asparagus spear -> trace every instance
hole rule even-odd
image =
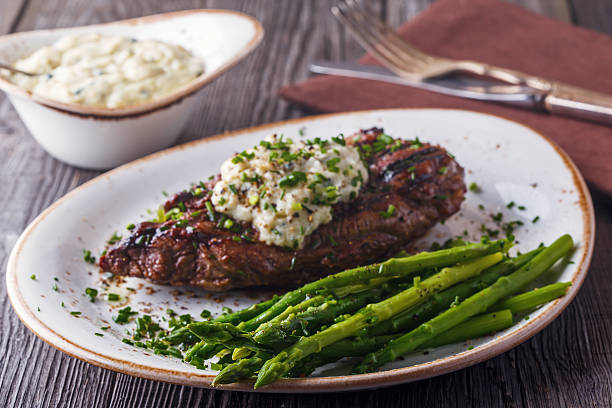
[[[254,373],[261,368],[265,361],[269,360],[272,356],[272,353],[263,352],[259,352],[251,357],[241,359],[225,367],[217,374],[212,383],[213,386],[220,384],[226,384],[236,382],[249,377]]]
[[[508,259],[484,271],[479,275],[439,293],[435,294],[430,300],[426,302],[404,311],[390,319],[365,328],[362,334],[367,336],[392,333],[411,330],[421,324],[431,319],[450,306],[453,302],[461,301],[479,291],[491,285],[501,276],[506,275],[520,268],[545,248],[539,248],[514,258]]]
[[[319,352],[299,361],[290,371],[288,377],[304,377],[309,375],[318,367],[335,362],[345,357],[359,357],[379,349],[391,340],[400,336],[400,334],[394,335],[386,335],[367,337],[356,337],[343,340],[329,345],[325,347]]]
[[[571,286],[571,282],[558,282],[521,294],[512,297],[493,306],[488,310],[495,310],[490,313],[473,317],[463,323],[444,332],[422,345],[420,348],[431,348],[443,345],[455,343],[481,337],[490,333],[506,329],[514,323],[513,319],[513,315],[531,310],[537,307],[562,296],[566,293],[568,287]]]
[[[243,347],[253,350],[260,350],[265,349],[265,347],[253,341],[252,337],[248,334],[243,332],[235,326],[229,323],[209,322],[201,322],[189,325],[189,329],[196,335],[209,344],[220,344],[227,348],[233,349]],[[209,324],[202,324],[204,323],[211,323]]]
[[[506,309],[470,318],[461,324],[446,331],[438,335],[431,340],[424,343],[419,347],[420,349],[433,348],[449,344],[457,343],[484,336],[510,327],[513,323],[513,315],[511,311]]]
[[[359,357],[379,349],[392,340],[398,338],[401,334],[385,335],[367,337],[358,337],[343,340],[323,348],[320,352],[300,361],[289,373],[289,377],[302,377],[310,375],[318,367],[335,362],[345,357]],[[479,337],[508,328],[514,323],[512,313],[508,309],[484,315],[473,317],[460,325],[445,332],[418,348],[422,349],[438,347],[443,345],[456,343]]]
[[[206,322],[199,322],[190,324],[186,327],[202,340],[210,344],[221,344],[226,347],[231,348],[245,347],[254,350],[259,350],[264,347],[254,341],[251,334],[241,329],[243,322],[237,326],[230,323],[224,323],[216,321],[208,321]],[[307,299],[295,306],[287,308],[285,311],[269,322],[274,322],[275,319],[281,320],[285,317],[292,313],[306,309],[311,306],[315,306],[325,302],[326,298],[322,294],[311,298]]]
[[[497,311],[482,315],[472,317],[461,324],[446,331],[420,346],[419,349],[433,348],[449,344],[457,343],[481,337],[511,327],[514,322],[513,315],[522,312],[527,311],[564,295],[571,282],[555,283],[523,294],[517,295],[495,305],[491,309]],[[318,367],[338,360],[344,357],[358,357],[377,350],[390,341],[400,336],[402,334],[368,337],[360,337],[343,340],[325,347],[318,353],[312,355],[298,363],[290,372],[290,376],[295,377],[308,376]]]
[[[270,383],[287,374],[298,361],[328,345],[353,335],[363,328],[377,320],[385,320],[405,309],[425,300],[435,293],[466,279],[476,275],[485,269],[501,261],[504,256],[500,253],[496,253],[453,267],[446,267],[438,273],[414,286],[378,303],[370,304],[348,318],[312,336],[302,338],[296,343],[281,352],[264,364],[259,373],[255,386],[257,388]],[[399,259],[395,258],[390,261],[396,261]],[[452,248],[456,250],[464,247]]]
[[[441,333],[463,322],[472,316],[485,311],[499,300],[518,291],[534,280],[553,265],[559,259],[568,253],[573,248],[573,241],[569,235],[564,235],[533,258],[529,263],[510,275],[501,277],[492,285],[468,298],[455,307],[451,308],[406,334],[390,342],[384,347],[374,353],[368,354],[361,363],[354,368],[353,373],[365,373],[370,372],[386,363],[394,360],[401,355],[414,350],[424,343],[431,340]]]
[[[253,305],[249,307],[236,312],[220,316],[212,320],[217,322],[237,324],[243,321],[253,318],[272,306],[278,301],[279,297],[278,295],[274,295],[271,299]],[[220,351],[223,347],[217,344],[208,344],[204,341],[200,341],[187,350],[184,357],[185,361],[189,362],[195,359],[199,361],[203,361],[212,357]],[[187,327],[181,329],[189,330]],[[166,340],[170,337],[169,335]]]
[[[305,320],[309,327],[322,324],[328,321],[333,321],[334,318],[345,313],[350,313],[349,309],[356,310],[374,300],[380,298],[385,291],[382,289],[375,289],[370,291],[358,294],[356,297],[329,301],[319,306],[309,308],[304,312],[296,314],[292,314],[279,324],[263,329],[265,330],[255,332],[253,337],[256,341],[269,345],[276,345],[284,341],[294,342],[298,340],[298,336],[291,336],[290,331],[281,327],[288,323],[293,325],[297,318]],[[261,355],[255,359],[230,366],[224,368],[222,377],[214,379],[216,384],[220,384],[228,382],[232,382],[252,376],[271,356],[262,361]],[[348,347],[351,350],[358,350],[358,343]],[[363,355],[371,350],[368,349],[357,355]],[[342,351],[339,356],[336,360],[342,357]]]
[[[274,322],[270,321],[261,326],[253,335],[253,339],[261,344],[268,345],[277,345],[283,343],[288,345],[298,340],[298,336],[293,333],[299,329],[298,335],[310,335],[313,330],[323,325],[333,323],[337,317],[349,313],[353,313],[363,307],[372,302],[380,299],[391,290],[379,289],[374,289],[360,293],[354,296],[337,300],[333,299],[315,307],[311,307],[300,313],[292,313],[283,320]]]
[[[359,282],[352,284],[333,289],[334,295],[339,298],[343,298],[351,294],[358,294],[369,290],[374,288],[379,287],[395,278],[392,277],[384,277],[382,278],[376,278],[370,279],[364,282]]]
[[[245,323],[243,330],[250,331],[256,329],[259,325],[271,319],[282,312],[289,306],[299,303],[309,294],[321,289],[331,289],[352,284],[359,281],[375,278],[391,276],[407,276],[424,269],[448,266],[498,252],[507,250],[510,244],[506,239],[487,243],[477,243],[431,252],[423,252],[406,258],[392,258],[380,264],[376,264],[355,268],[332,275],[307,284],[300,288],[287,293],[275,304],[266,311]]]
[[[536,308],[536,307],[562,296],[566,293],[568,287],[571,286],[571,282],[558,282],[521,294],[514,296],[491,307],[491,310],[497,310],[508,309],[515,313],[526,311]]]

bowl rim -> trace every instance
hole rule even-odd
[[[169,148],[134,161],[102,174],[74,189],[53,203],[32,221],[19,238],[9,257],[6,276],[7,293],[14,310],[23,324],[47,344],[73,357],[99,367],[142,378],[195,387],[253,392],[276,393],[299,393],[338,392],[385,387],[433,377],[471,366],[499,355],[526,341],[549,325],[572,301],[578,292],[589,270],[595,243],[595,214],[591,196],[584,178],[574,163],[564,150],[548,137],[530,127],[516,121],[496,115],[471,110],[447,108],[392,108],[364,110],[316,115],[274,122],[222,133]],[[211,383],[215,376],[203,373],[187,373],[171,369],[153,367],[127,360],[114,358],[68,340],[44,324],[28,306],[19,290],[17,279],[17,262],[24,244],[39,223],[58,206],[74,194],[106,178],[111,174],[117,174],[127,169],[172,153],[198,145],[259,130],[272,129],[278,125],[294,124],[336,116],[395,111],[414,111],[435,110],[468,113],[491,117],[507,121],[527,129],[550,144],[571,174],[575,186],[577,190],[584,223],[584,254],[577,263],[577,270],[571,280],[572,284],[564,296],[551,302],[549,308],[531,319],[519,330],[496,337],[494,341],[472,349],[424,363],[366,374],[299,378],[284,378],[257,390],[253,390],[253,379],[214,387]]]
[[[193,14],[227,14],[242,18],[253,24],[254,33],[247,43],[235,55],[214,71],[209,72],[205,71],[199,76],[174,92],[163,97],[140,104],[114,108],[62,102],[38,95],[20,87],[0,75],[0,89],[12,96],[18,96],[52,109],[85,117],[118,118],[139,116],[169,107],[194,93],[227,71],[254,50],[262,40],[264,35],[264,29],[260,21],[249,15],[238,11],[221,9],[190,9],[150,15],[134,18],[104,23],[71,27],[35,30],[8,34],[0,37],[0,43],[17,38],[26,38],[44,34],[79,29],[104,27],[114,25],[124,25],[133,26],[161,21]]]

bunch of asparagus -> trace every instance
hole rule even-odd
[[[209,321],[190,324],[170,336],[170,341],[194,335],[200,340],[185,353],[185,360],[201,368],[209,358],[217,356],[220,370],[212,384],[231,383],[256,376],[255,388],[269,384],[283,377],[300,377],[309,375],[318,367],[346,357],[365,357],[352,369],[355,374],[371,372],[407,353],[476,338],[508,328],[515,323],[521,314],[563,295],[571,283],[557,283],[520,294],[526,287],[572,250],[573,242],[569,235],[563,235],[552,244],[512,258],[506,254],[512,243],[506,240],[476,243],[468,243],[432,252],[423,252],[416,255],[390,259],[381,263],[348,270],[307,284],[282,296],[255,305],[250,308]]]

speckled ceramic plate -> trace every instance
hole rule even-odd
[[[470,238],[479,239],[481,224],[492,225],[490,214],[502,212],[505,220],[520,220],[525,224],[516,231],[519,251],[534,248],[541,242],[549,243],[563,233],[571,233],[577,245],[570,264],[545,276],[546,281],[573,281],[566,296],[544,306],[513,327],[496,335],[432,350],[428,354],[416,353],[386,366],[379,372],[363,375],[347,375],[349,365],[342,362],[319,369],[312,378],[283,380],[259,390],[273,392],[322,392],[381,387],[430,377],[466,367],[500,354],[533,336],[556,318],[575,296],[587,273],[594,243],[594,216],[591,199],[583,178],[566,154],[547,138],[519,124],[493,116],[466,111],[430,109],[401,109],[370,111],[312,117],[271,124],[224,134],[176,147],[133,162],[105,174],[79,187],[52,205],[33,221],[20,238],[10,257],[7,275],[8,293],[15,310],[24,323],[43,340],[66,353],[95,365],[144,378],[203,387],[209,387],[215,372],[197,369],[174,358],[155,355],[120,342],[126,328],[111,321],[118,307],[101,298],[92,304],[84,293],[85,287],[99,287],[99,275],[95,267],[82,262],[82,249],[89,248],[97,257],[111,233],[123,230],[128,223],[149,217],[146,210],[156,208],[165,199],[161,191],[177,191],[216,172],[223,159],[235,152],[251,146],[264,136],[276,131],[291,137],[331,137],[341,132],[349,134],[359,128],[382,126],[390,135],[439,143],[446,147],[466,169],[466,183],[477,182],[482,189],[481,194],[468,193],[461,211],[445,223],[434,228],[417,244],[424,248],[437,241],[467,232]],[[195,290],[157,286],[131,278],[121,287],[111,289],[137,310],[161,317],[167,308],[197,316],[204,307],[218,314],[223,305],[235,308],[253,303],[263,294],[239,290],[222,297]],[[250,381],[222,387],[234,390],[252,390]],[[517,204],[511,208],[506,206],[511,200]],[[99,329],[103,326],[111,326],[106,332]],[[69,312],[82,312],[78,317]],[[127,287],[137,288],[134,294]]]

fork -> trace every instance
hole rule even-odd
[[[509,84],[529,87],[540,95],[536,99],[539,109],[555,114],[560,114],[612,125],[612,97],[603,94],[580,88],[551,81],[516,71],[470,60],[454,60],[427,54],[407,42],[396,33],[394,29],[375,17],[375,13],[354,0],[342,0],[332,8],[332,13],[354,36],[358,42],[380,62],[400,77],[415,81],[423,82],[432,78],[458,74],[474,75]]]

